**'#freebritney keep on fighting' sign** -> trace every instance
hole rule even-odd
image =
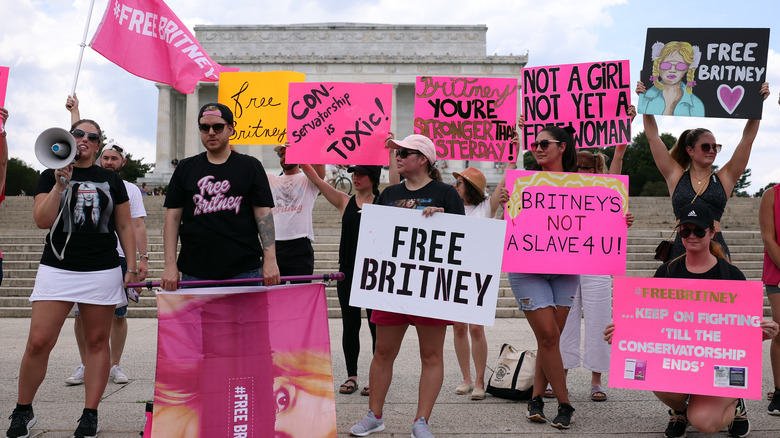
[[[506,187],[510,195],[510,199],[506,206],[505,218],[507,222],[502,271],[507,272],[565,274],[625,275],[627,239],[625,216],[628,210],[628,177],[623,175],[595,175],[576,173],[536,172],[510,169],[507,173]]]
[[[615,327],[612,343],[609,383],[611,387],[755,399],[761,399],[762,334],[759,326],[762,319],[763,286],[757,281],[695,280],[691,279],[615,277],[614,282],[613,320]]]

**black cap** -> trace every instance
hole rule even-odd
[[[377,183],[380,181],[380,178],[382,166],[368,165],[355,165],[348,167],[347,172],[351,173],[356,172],[369,177],[373,181]]]
[[[709,208],[705,206],[691,203],[685,206],[680,213],[680,220],[679,225],[692,224],[705,229],[712,227],[714,223],[712,215]]]
[[[198,114],[198,122],[199,122],[207,108],[214,107],[210,109],[207,115],[216,115],[224,119],[228,124],[233,125],[234,123],[233,114],[231,110],[226,106],[222,104],[218,103],[206,103],[200,110]],[[212,110],[215,114],[210,114]]]

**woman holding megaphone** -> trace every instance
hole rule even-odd
[[[20,368],[17,405],[13,412],[7,437],[26,437],[36,420],[31,403],[46,374],[49,355],[56,342],[62,326],[74,303],[78,303],[86,338],[85,387],[85,407],[74,436],[91,438],[97,434],[97,407],[108,380],[110,363],[109,337],[115,306],[127,304],[116,246],[117,234],[127,257],[128,268],[124,283],[138,282],[134,238],[127,192],[118,174],[94,165],[102,137],[99,125],[91,120],[78,120],[69,131],[81,155],[72,163],[56,170],[48,169],[42,173],[36,186],[33,213],[36,226],[49,230],[32,294],[32,317],[27,344]]]

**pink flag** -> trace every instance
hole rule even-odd
[[[100,25],[91,42],[91,47],[111,61],[133,74],[151,80],[168,84],[185,94],[192,93],[199,81],[218,81],[220,71],[238,71],[238,68],[223,67],[212,60],[187,28],[162,0],[111,0]]]

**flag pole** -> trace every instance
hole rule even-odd
[[[86,40],[87,36],[93,8],[94,4],[94,0],[91,0],[90,3],[89,10],[83,35],[82,40],[80,44],[80,50],[74,79],[72,89],[71,96],[75,95],[75,92],[78,80],[80,69],[82,63],[83,53],[86,46]]]

